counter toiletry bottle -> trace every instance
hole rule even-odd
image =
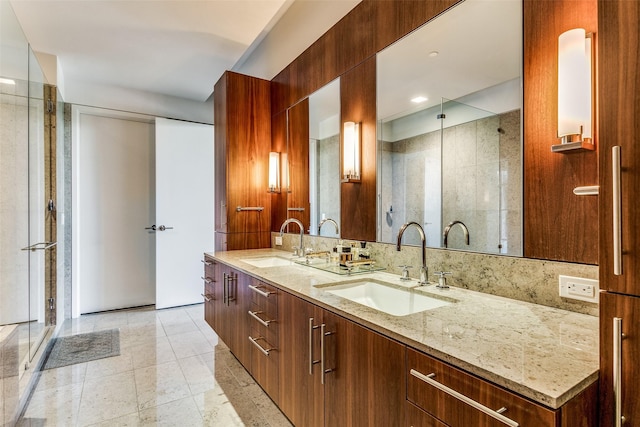
[[[366,248],[366,241],[361,241],[360,244],[359,259],[368,260],[370,259],[370,252],[368,248]]]
[[[355,261],[360,259],[359,255],[360,251],[355,242],[352,242],[351,245],[352,259]]]
[[[347,261],[351,261],[352,259],[351,247],[349,246],[344,246],[342,247],[342,251],[340,254],[340,266],[344,267],[348,266],[346,264]]]
[[[334,266],[338,266],[340,262],[340,255],[338,252],[338,251],[337,247],[334,247],[332,251],[330,256],[331,260],[331,264]]]

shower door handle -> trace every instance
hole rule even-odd
[[[170,230],[168,229],[173,229],[173,227],[168,227],[163,225],[159,225],[161,226],[158,226],[158,230],[161,231]]]
[[[47,250],[57,245],[57,242],[41,242],[34,244],[21,249],[21,251],[30,251],[34,252],[37,250]]]

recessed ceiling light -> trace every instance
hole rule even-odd
[[[422,96],[418,96],[412,99],[411,98],[411,102],[416,103],[420,103],[424,102],[428,100],[428,98]]]
[[[435,57],[439,55],[439,52],[437,51],[433,51],[429,52],[428,56],[431,57]]]
[[[15,81],[11,79],[4,78],[0,78],[0,83],[5,84],[11,85],[15,85]]]

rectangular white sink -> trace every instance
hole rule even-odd
[[[332,285],[318,286],[328,292],[346,299],[395,316],[403,316],[450,305],[452,302],[446,300],[428,296],[411,290],[406,288],[398,287],[381,281],[373,280],[362,280]]]
[[[241,259],[241,261],[256,267],[261,268],[273,267],[282,266],[289,266],[293,264],[292,260],[275,256],[267,256],[263,257],[247,258]]]

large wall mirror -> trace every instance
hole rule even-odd
[[[339,170],[340,158],[339,152],[340,142],[340,82],[338,78],[312,94],[309,98],[309,189],[310,211],[310,234],[331,237],[340,237],[340,174]]]
[[[378,175],[378,242],[395,243],[399,229],[404,222],[415,221],[424,227],[428,247],[441,248],[445,247],[479,252],[522,256],[522,143],[521,118],[522,96],[522,6],[519,0],[500,1],[466,0],[379,53],[377,59]],[[420,244],[419,235],[407,232],[403,242]],[[450,225],[446,241],[443,233]]]

